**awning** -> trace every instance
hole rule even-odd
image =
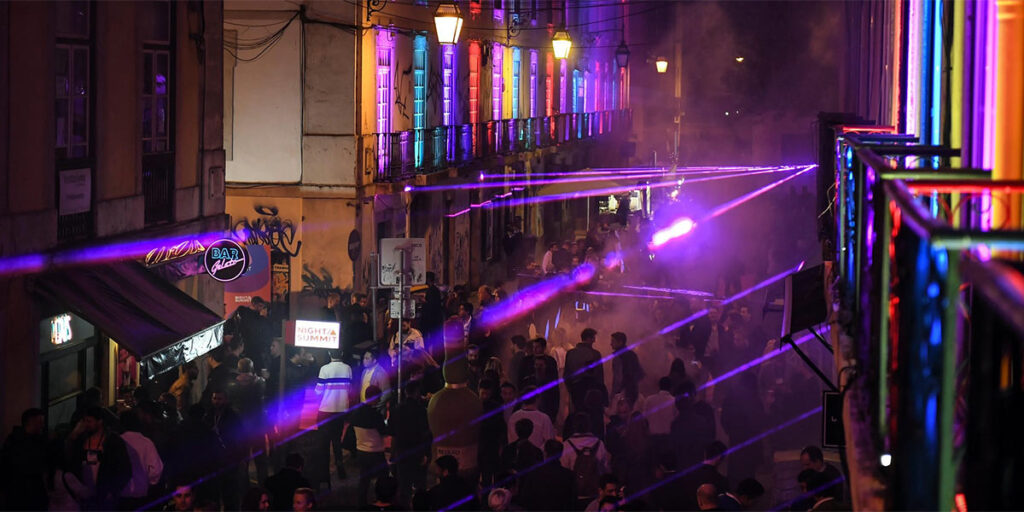
[[[169,283],[157,277],[136,262],[118,262],[114,263],[64,269],[47,273],[35,278],[39,290],[97,327],[138,359],[151,377],[194,359],[220,345],[223,338],[223,319]]]

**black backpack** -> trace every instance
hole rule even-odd
[[[567,441],[577,455],[572,470],[576,473],[578,494],[580,496],[596,496],[599,488],[600,468],[599,462],[596,455],[596,451],[602,441],[599,440],[591,446],[579,448],[570,440]]]

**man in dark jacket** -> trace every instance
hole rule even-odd
[[[494,484],[494,478],[499,471],[501,449],[507,438],[507,428],[505,417],[499,409],[503,407],[496,382],[489,379],[485,379],[480,382],[479,389],[480,398],[483,405],[484,418],[481,423],[478,461],[483,485],[488,486]]]
[[[696,497],[698,488],[705,484],[712,484],[716,489],[718,493],[726,493],[729,489],[728,480],[716,469],[724,459],[726,447],[722,442],[715,440],[704,449],[704,460],[702,465],[691,473],[681,478],[682,495],[687,500],[681,510],[698,510],[698,505]]]
[[[526,474],[520,482],[520,494],[523,505],[530,510],[574,510],[576,506],[576,488],[577,478],[575,472],[562,466],[560,461],[563,449],[563,444],[556,440],[552,439],[545,442],[544,447],[544,462],[541,466]]]
[[[297,453],[289,453],[285,460],[285,467],[265,481],[264,486],[270,493],[272,510],[283,511],[292,510],[293,496],[296,489],[310,487],[310,483],[302,474],[304,463],[303,457]]]
[[[438,458],[435,462],[439,469],[440,478],[438,484],[430,489],[431,510],[479,510],[475,487],[458,474],[459,467],[457,459],[449,454]]]
[[[627,345],[627,337],[625,333],[621,332],[616,332],[611,335],[611,346],[614,352],[619,354],[612,360],[613,370],[613,375],[611,396],[614,396],[623,391],[624,387],[629,383],[638,386],[640,381],[645,377],[637,355],[633,350],[626,349]]]
[[[48,506],[47,490],[45,480],[47,469],[47,442],[45,432],[45,413],[39,408],[30,408],[23,412],[20,426],[15,427],[5,441],[0,453],[0,509],[9,510],[46,510]]]
[[[440,290],[436,285],[436,275],[432,272],[426,272],[426,279],[427,288],[424,293],[424,303],[422,308],[419,329],[423,335],[427,352],[437,360],[441,360],[444,355],[441,330],[446,315],[443,306],[443,298]]]
[[[120,436],[105,425],[106,414],[98,407],[91,407],[85,411],[84,415],[67,439],[66,452],[67,467],[93,494],[82,507],[97,510],[110,510],[114,508],[122,490],[132,477],[132,468],[126,444]]]
[[[534,428],[533,422],[529,419],[524,418],[517,421],[514,426],[517,440],[505,446],[501,453],[502,470],[520,473],[528,471],[543,460],[543,454],[540,449],[532,444],[529,439],[533,432]]]
[[[402,403],[396,406],[390,421],[394,425],[393,436],[393,461],[397,467],[398,488],[404,500],[408,500],[411,496],[413,487],[424,490],[432,442],[432,437],[427,418],[426,403],[422,396],[420,381],[413,380],[406,385]]]
[[[600,352],[593,348],[597,333],[593,328],[586,328],[581,333],[581,342],[575,347],[567,352],[566,356],[563,376],[569,391],[572,407],[572,411],[578,411],[583,409],[586,392],[592,389],[598,389],[607,392],[604,382],[604,375]]]

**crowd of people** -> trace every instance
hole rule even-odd
[[[589,263],[598,269],[597,281],[608,283],[645,255],[624,254],[621,247],[635,245],[636,233],[599,226],[583,239],[550,245],[538,262],[508,267],[518,286],[498,281],[470,292],[466,286],[441,287],[429,272],[416,317],[388,323],[385,311],[375,317],[366,294],[325,294],[321,318],[341,323],[341,344],[335,351],[299,348],[284,344],[269,303],[258,299],[238,310],[228,323],[224,344],[202,359],[120,393],[115,407],[106,407],[99,388],[88,389],[69,422],[47,430],[43,410],[29,409],[0,450],[0,508],[32,510],[315,510],[738,510],[777,507],[798,510],[845,510],[843,477],[814,444],[819,429],[809,421],[780,432],[772,428],[815,409],[820,400],[814,375],[780,356],[747,368],[749,362],[779,350],[779,340],[766,336],[751,302],[712,302],[703,297],[649,301],[625,307],[622,300],[583,295],[590,285],[580,286],[539,307],[525,308],[515,290]],[[427,410],[430,398],[448,385],[444,369],[453,359],[444,326],[461,326],[456,358],[465,358],[466,386],[479,398],[481,411],[473,468],[431,446],[453,432],[432,432]],[[800,451],[799,498],[784,500],[771,479],[774,451]],[[714,295],[727,296],[743,286],[737,271],[720,276]],[[659,328],[704,309],[708,313],[666,334]],[[505,307],[517,310],[498,325],[488,320]],[[315,427],[303,418],[303,407],[315,403]]]

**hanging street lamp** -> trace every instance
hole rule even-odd
[[[439,43],[443,45],[452,45],[457,44],[464,21],[457,5],[453,2],[441,2],[434,14],[435,26]]]
[[[623,39],[616,51],[615,56],[616,61],[619,68],[627,68],[630,53],[624,39]]]
[[[662,57],[658,57],[655,62],[657,73],[662,74],[666,73],[668,68],[668,62],[666,58]]]
[[[571,38],[566,30],[562,29],[555,33],[552,43],[554,56],[558,59],[561,60],[568,58],[572,44]]]

